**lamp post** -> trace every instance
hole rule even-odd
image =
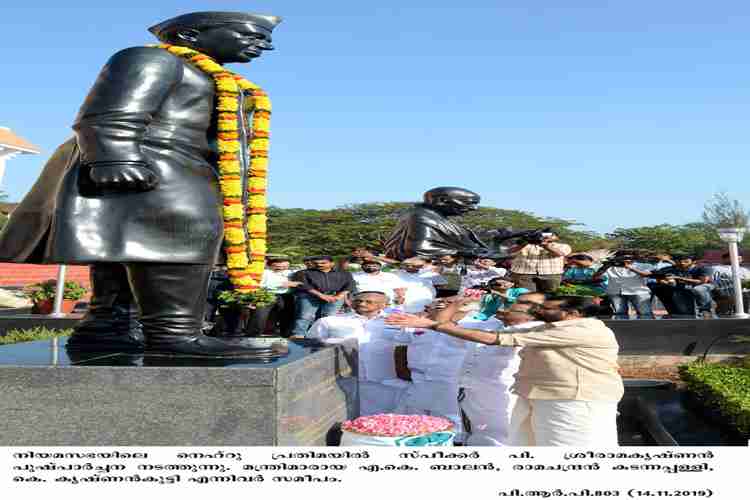
[[[721,240],[728,243],[731,263],[734,289],[735,307],[735,311],[734,318],[746,319],[750,317],[744,310],[742,290],[742,285],[740,275],[738,252],[738,243],[744,238],[745,228],[738,228],[722,228],[718,229]]]

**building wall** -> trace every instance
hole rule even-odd
[[[59,265],[51,265],[17,264],[11,263],[0,263],[0,286],[24,286],[51,279],[56,279]],[[75,281],[80,283],[90,289],[89,266],[75,266],[69,265],[66,269],[66,281]]]

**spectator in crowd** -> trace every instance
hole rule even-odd
[[[729,252],[722,254],[722,261],[721,265],[713,266],[710,270],[713,288],[712,292],[717,305],[717,314],[722,315],[726,315],[731,314],[734,310],[735,303],[734,298],[734,280],[730,256]],[[740,264],[739,275],[741,281],[750,281],[750,270],[741,266],[743,259],[743,255],[738,255],[738,263]],[[746,310],[750,304],[744,303]]]
[[[511,269],[514,282],[519,286],[533,291],[552,292],[560,286],[564,267],[565,257],[571,253],[571,246],[559,242],[559,237],[553,233],[546,233],[540,243],[524,243],[511,247],[510,252],[515,255]]]
[[[301,283],[290,280],[290,276],[295,272],[290,269],[290,261],[285,258],[272,258],[267,260],[267,266],[263,273],[261,287],[266,288],[276,295],[276,302],[268,306],[257,308],[251,318],[249,328],[250,332],[254,335],[276,335],[289,336],[294,315],[294,300],[293,289]]]
[[[437,259],[436,264],[438,268],[438,272],[443,280],[435,283],[438,297],[448,297],[458,295],[461,285],[463,276],[465,269],[461,264],[458,255],[443,255]]]
[[[639,319],[654,319],[651,304],[651,291],[647,285],[647,280],[651,273],[651,265],[634,262],[635,257],[631,255],[621,255],[606,263],[594,274],[594,279],[607,279],[606,293],[613,306],[616,319],[629,319],[629,308],[631,304],[636,311]]]
[[[350,272],[334,270],[334,264],[332,258],[327,255],[311,257],[316,269],[308,269],[294,274],[294,281],[300,282],[295,295],[296,306],[295,317],[292,334],[297,337],[304,337],[307,330],[314,321],[319,318],[336,314],[343,304],[348,294],[354,290],[354,282]]]
[[[666,307],[670,317],[696,317],[696,307],[698,316],[705,318],[712,318],[711,274],[710,269],[696,266],[691,256],[681,256],[676,258],[676,265],[660,269],[655,276],[657,283],[652,286],[652,290]]]
[[[430,329],[475,342],[506,347],[520,347],[521,362],[512,391],[518,398],[511,419],[510,442],[516,446],[563,446],[598,447],[617,446],[617,430],[616,423],[617,405],[624,392],[623,384],[618,371],[617,359],[619,347],[613,332],[600,320],[588,317],[589,309],[583,301],[571,298],[552,308],[545,303],[538,314],[547,324],[524,332],[514,328],[492,332],[464,328],[450,320],[462,301],[450,305],[430,318],[400,313],[389,315],[385,321],[394,326]]]
[[[401,265],[401,269],[396,274],[402,283],[405,289],[404,296],[404,301],[401,305],[405,312],[416,313],[423,312],[425,307],[433,302],[436,297],[436,290],[432,280],[439,279],[439,275],[432,271],[422,271],[427,263],[425,259],[414,257],[404,260]]]
[[[308,270],[315,269],[315,262],[313,257],[306,257],[304,258],[303,259],[303,264],[304,268],[303,271]]]
[[[357,291],[381,291],[388,297],[389,305],[394,306],[402,305],[405,300],[406,287],[396,274],[389,272],[383,272],[381,262],[366,258],[362,261],[361,268],[361,272],[354,273],[353,277]]]
[[[398,379],[395,369],[394,349],[400,342],[401,330],[385,324],[383,311],[386,307],[387,298],[382,292],[362,292],[355,295],[352,300],[353,312],[349,314],[330,316],[317,320],[307,333],[307,338],[315,339],[327,344],[339,343],[348,338],[356,338],[359,344],[358,361],[358,371],[360,410],[360,416],[394,412],[396,406],[409,383]]]
[[[511,304],[515,303],[518,297],[530,292],[526,288],[515,287],[514,282],[501,278],[493,278],[486,284],[490,291],[481,297],[478,312],[474,314],[474,318],[481,321],[488,320],[495,316],[497,311],[505,308]]]
[[[598,293],[604,294],[606,290],[608,277],[606,275],[595,277],[596,272],[593,266],[594,261],[591,256],[584,254],[577,254],[567,257],[567,267],[562,276],[562,284],[580,285],[585,286]]]
[[[473,265],[468,268],[462,277],[460,291],[486,285],[491,279],[503,277],[507,275],[507,269],[496,267],[495,260],[488,258],[479,258],[473,261]]]
[[[375,260],[382,263],[384,271],[392,266],[396,266],[400,263],[399,261],[391,258],[389,258],[382,254],[376,254],[373,250],[362,247],[357,247],[352,252],[352,256],[357,257],[368,260]]]
[[[473,342],[468,342],[467,352],[459,375],[459,403],[463,418],[465,438],[463,443],[468,446],[510,446],[509,431],[511,414],[516,398],[510,391],[516,373],[520,365],[519,348],[494,346]],[[543,324],[527,311],[515,309],[526,309],[516,304],[507,310],[499,310],[497,316],[482,320],[476,319],[472,322],[466,321],[460,323],[462,327],[487,331],[501,331],[506,327],[515,327],[521,329],[530,329]]]
[[[676,265],[673,259],[671,255],[663,253],[654,255],[653,271],[656,271],[668,267]]]

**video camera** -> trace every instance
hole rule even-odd
[[[623,267],[626,261],[632,262],[636,260],[633,256],[616,256],[603,260],[601,263],[601,268],[618,267]]]
[[[538,245],[542,243],[544,239],[551,237],[555,234],[550,226],[544,229],[528,230],[516,232],[506,229],[497,230],[493,236],[493,240],[498,243],[510,240],[515,240],[520,244],[533,244]]]

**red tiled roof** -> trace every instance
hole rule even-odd
[[[40,153],[40,148],[31,143],[25,139],[15,134],[9,129],[4,127],[0,127],[0,146],[5,146],[12,149],[16,149],[24,152],[37,154]]]

